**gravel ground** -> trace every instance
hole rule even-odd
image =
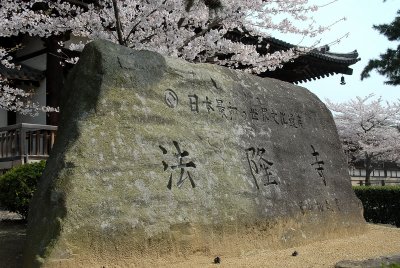
[[[365,234],[356,236],[317,242],[308,245],[280,250],[259,250],[243,252],[238,256],[219,256],[221,261],[219,265],[213,263],[215,256],[205,256],[195,255],[185,259],[181,259],[169,260],[169,262],[153,262],[151,266],[158,267],[247,267],[271,267],[284,268],[288,267],[299,268],[305,267],[309,268],[328,267],[334,267],[335,264],[343,260],[364,260],[373,258],[377,258],[381,256],[400,255],[400,228],[396,228],[387,226],[369,224]],[[25,236],[26,225],[22,222],[20,217],[16,214],[4,211],[0,211],[0,267],[10,268],[17,267],[21,267],[21,261],[22,251],[26,237]],[[291,256],[296,251],[298,256]]]
[[[239,256],[228,257],[220,256],[221,260],[220,267],[271,267],[284,268],[288,267],[299,268],[319,268],[334,267],[337,262],[344,260],[363,260],[391,255],[400,255],[400,228],[369,224],[367,232],[362,235],[351,237],[322,241],[299,247],[273,251],[269,250],[260,250],[252,252],[244,252]],[[194,257],[187,261],[176,263],[172,267],[216,267],[212,263],[212,259],[200,256]],[[296,256],[291,256],[295,251],[299,254]],[[362,266],[356,266],[361,268]]]

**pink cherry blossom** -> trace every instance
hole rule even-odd
[[[86,5],[84,1],[60,0],[2,0],[0,4],[0,19],[2,23],[0,30],[0,37],[8,38],[24,35],[47,38],[58,35],[73,37],[79,37],[79,41],[59,42],[60,49],[81,50],[87,42],[97,39],[105,39],[135,49],[144,49],[158,52],[167,56],[177,57],[193,62],[208,62],[234,68],[238,66],[245,66],[247,72],[258,73],[282,67],[285,62],[289,62],[308,50],[295,48],[282,51],[277,51],[261,55],[257,49],[261,44],[244,44],[226,37],[227,33],[234,31],[245,31],[253,36],[258,36],[259,43],[273,31],[313,37],[330,28],[315,24],[312,14],[318,10],[319,6],[309,4],[307,0],[216,0],[212,1],[196,0],[191,1],[185,0],[98,0]],[[0,62],[8,68],[15,68],[9,50],[0,47]],[[23,108],[3,96],[1,107],[17,110],[22,112]],[[1,84],[1,95],[9,94],[11,90],[19,91],[10,87],[4,78]],[[77,58],[67,58],[67,63],[76,63]],[[298,21],[310,23],[297,24]],[[221,55],[230,55],[227,57],[217,57]]]

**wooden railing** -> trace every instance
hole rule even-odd
[[[378,179],[374,178],[371,178],[370,181],[371,185],[376,186],[395,185],[400,185],[400,179],[398,178],[389,178],[381,179],[383,178]],[[358,185],[362,186],[365,185],[365,179],[356,179],[352,178],[351,181],[353,186]]]
[[[23,123],[0,128],[0,165],[0,169],[4,169],[8,167],[8,165],[4,165],[6,162],[12,166],[16,164],[23,164],[28,162],[31,160],[36,160],[47,159],[48,156],[53,146],[56,136],[57,130],[57,126],[43,125]]]
[[[370,175],[371,178],[389,178],[387,177],[394,178],[399,178],[400,180],[400,170],[398,166],[394,167],[387,168],[389,167],[383,168],[384,167],[381,168],[372,170],[371,174]],[[366,174],[366,172],[365,168],[355,168],[353,167],[349,169],[349,175],[352,177],[357,177],[364,178]]]

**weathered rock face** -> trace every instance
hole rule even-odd
[[[28,235],[29,241],[25,256],[26,265],[68,266],[110,264],[117,265],[138,264],[148,256],[183,256],[198,252],[206,254],[222,254],[259,247],[270,248],[289,246],[356,232],[364,227],[361,204],[352,191],[345,161],[331,114],[321,102],[306,89],[273,79],[264,79],[212,65],[189,63],[146,51],[135,51],[106,42],[96,42],[86,45],[80,61],[70,75],[57,140],[38,191],[32,203]]]

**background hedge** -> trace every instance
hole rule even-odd
[[[366,221],[374,223],[379,223],[395,225],[395,226],[400,227],[400,186],[354,186],[353,188],[358,198],[362,201],[364,209],[364,216]]]
[[[36,189],[39,180],[43,172],[45,165],[46,161],[42,161],[37,163],[27,164],[18,166],[11,169],[2,175],[0,177],[0,206],[5,209],[9,211],[19,213],[25,220],[28,216],[29,204],[31,199]]]

